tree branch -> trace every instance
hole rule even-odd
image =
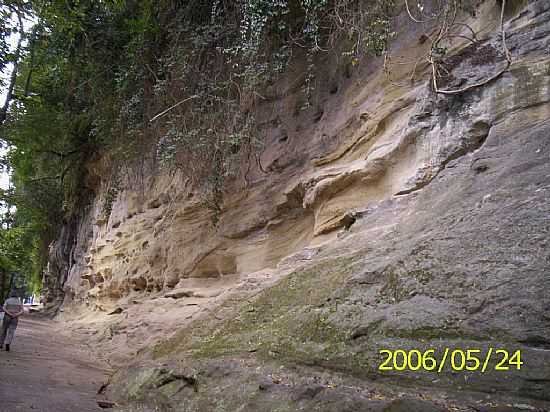
[[[14,57],[12,62],[13,64],[13,69],[11,74],[4,104],[0,110],[0,125],[3,125],[7,117],[7,113],[9,108],[10,103],[12,99],[17,77],[19,62],[21,55],[22,44],[24,35],[24,31],[23,18],[21,10],[15,8],[15,12],[17,15],[19,30],[19,36]]]
[[[184,103],[190,100],[194,99],[198,97],[198,95],[194,95],[182,100],[170,107],[158,114],[153,117],[149,122],[151,123],[168,113],[170,111]]]

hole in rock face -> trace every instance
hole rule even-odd
[[[147,287],[147,281],[146,279],[142,277],[138,277],[138,278],[131,279],[131,286],[134,291],[141,291],[146,289]]]
[[[357,219],[356,217],[357,215],[353,213],[348,213],[344,218],[342,221],[343,226],[345,230],[349,231],[354,224],[355,224]]]
[[[283,136],[279,138],[279,142],[282,143],[283,143],[287,142],[289,138],[288,135],[284,134],[286,135],[283,135]]]
[[[232,144],[229,149],[231,154],[236,154],[240,151],[241,147],[240,143],[235,143],[237,144]]]
[[[471,136],[472,140],[473,149],[476,149],[482,146],[488,137],[491,126],[487,122],[483,121],[476,121],[473,125],[469,132]]]
[[[476,173],[481,173],[485,172],[489,169],[488,165],[484,164],[478,164],[474,166],[473,169]]]

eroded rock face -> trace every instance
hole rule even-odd
[[[141,351],[143,363],[121,371],[115,380],[120,401],[132,404],[127,410],[221,410],[275,410],[275,404],[290,410],[447,410],[453,402],[468,410],[492,410],[491,403],[545,408],[549,407],[550,363],[550,94],[550,3],[541,0],[522,5],[505,23],[513,65],[495,81],[466,93],[447,96],[432,93],[426,67],[424,80],[405,88],[389,84],[377,61],[347,82],[336,95],[326,94],[321,119],[292,118],[291,109],[276,110],[277,123],[262,159],[267,175],[255,170],[249,186],[227,193],[218,227],[211,225],[211,212],[192,196],[183,178],[152,177],[149,189],[140,195],[129,189],[119,197],[107,222],[98,221],[102,197],[97,198],[80,230],[66,287],[69,305],[103,309],[117,304],[125,307],[118,319],[100,320],[93,327],[106,327],[99,341],[115,350],[132,349],[122,363]],[[380,349],[443,350],[447,348],[521,350],[525,364],[521,371],[453,373],[448,367],[440,372],[379,372]],[[470,24],[487,36],[478,47],[494,50],[501,39],[491,29],[499,24],[494,2],[486,1]],[[457,48],[453,82],[482,79],[489,62]],[[423,50],[415,28],[403,24],[403,39],[395,41],[394,52],[415,56]],[[422,386],[410,400],[395,400],[403,389],[412,383]],[[178,330],[172,338],[155,347],[160,337]],[[264,104],[285,107],[288,97]],[[434,402],[423,404],[418,395],[433,396]],[[176,359],[180,362],[168,371],[163,365]],[[464,395],[464,391],[487,392],[482,395]],[[485,53],[493,60],[500,55]]]

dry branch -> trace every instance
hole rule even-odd
[[[193,95],[180,101],[172,106],[159,113],[152,118],[149,122],[151,123],[163,116],[167,114],[170,111],[176,108],[182,104],[188,101],[196,98],[200,96],[196,95]]]

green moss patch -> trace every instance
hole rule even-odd
[[[364,353],[355,353],[349,342],[350,331],[340,325],[338,321],[339,317],[338,302],[347,295],[345,283],[357,262],[357,257],[342,257],[320,263],[310,268],[296,272],[283,279],[274,286],[261,292],[253,301],[234,301],[227,302],[219,308],[207,319],[196,322],[173,338],[156,347],[154,354],[157,358],[176,353],[184,353],[196,359],[208,359],[225,356],[233,356],[254,352],[258,357],[316,365],[331,366],[340,369],[359,367],[363,370],[371,363]],[[222,321],[215,320],[222,317],[230,320]]]

